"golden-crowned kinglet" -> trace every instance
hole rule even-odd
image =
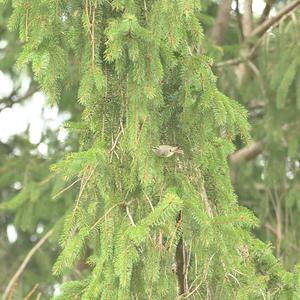
[[[179,154],[184,154],[183,150],[180,149],[176,146],[162,145],[158,145],[160,146],[153,147],[152,149],[156,155],[160,156],[161,157],[169,157],[176,153]]]

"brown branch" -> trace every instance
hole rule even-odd
[[[176,263],[176,273],[177,277],[178,293],[179,296],[183,295],[186,291],[185,292],[184,275],[184,253],[185,249],[184,248],[184,244],[183,237],[181,236],[176,247],[175,257]],[[182,211],[180,211],[177,218],[177,223],[182,222]]]
[[[296,0],[292,2],[283,7],[277,14],[277,15],[264,21],[264,22],[255,28],[251,33],[249,37],[249,38],[258,37],[262,35],[271,27],[277,23],[286,15],[297,9],[300,4],[300,0]]]
[[[249,40],[255,37],[260,37],[271,27],[280,21],[283,17],[292,12],[300,6],[300,0],[296,0],[292,2],[291,2],[281,9],[275,17],[267,19],[256,27],[250,34],[246,40],[244,41],[245,43],[249,42]],[[214,65],[218,68],[230,65],[236,65],[246,61],[252,58],[255,54],[257,47],[254,47],[249,53],[245,53],[240,57],[217,63],[217,64]],[[273,0],[268,0],[271,1]]]
[[[93,12],[92,21],[92,32],[91,36],[92,52],[92,66],[94,66],[95,62],[95,21],[97,5],[97,0],[95,0]]]
[[[43,238],[41,238],[39,242],[32,248],[26,256],[22,263],[15,274],[14,275],[9,282],[9,283],[7,286],[3,295],[3,300],[7,299],[7,297],[9,294],[11,289],[22,273],[26,267],[32,257],[35,253],[48,239],[51,235],[52,235],[53,231],[52,229],[45,234]]]
[[[232,165],[237,166],[241,164],[242,162],[247,161],[248,161],[254,158],[263,151],[263,143],[261,142],[255,142],[237,151],[230,156],[230,162]]]
[[[228,25],[229,20],[232,0],[223,0],[219,8],[217,16],[211,33],[211,37],[214,42],[216,45],[220,45],[222,42],[225,36]]]
[[[244,12],[242,20],[243,26],[243,35],[247,40],[247,37],[251,34],[252,30],[252,20],[253,16],[252,9],[252,0],[244,0]]]
[[[239,0],[236,0],[236,8],[235,10],[237,22],[239,30],[240,36],[240,38],[243,42],[244,38],[243,31],[242,18],[239,7]]]
[[[126,213],[128,217],[129,218],[132,225],[132,226],[136,226],[134,222],[133,218],[129,210],[129,208],[127,204],[126,206]]]
[[[273,5],[275,1],[276,0],[267,0],[267,1],[264,8],[263,12],[259,19],[257,23],[258,25],[264,22],[268,17]]]
[[[88,183],[95,171],[98,165],[98,162],[95,166],[95,167],[88,166],[85,171],[89,172],[89,174],[84,174],[81,180],[81,184],[78,197],[76,201],[75,206],[73,210],[73,216],[74,218],[75,214],[79,208],[79,205],[81,197]]]
[[[102,220],[106,218],[106,217],[113,209],[119,205],[123,204],[123,201],[122,203],[118,203],[114,205],[109,209],[107,211],[98,221],[94,223],[92,227],[91,226],[90,231],[94,229]]]
[[[76,180],[68,186],[62,190],[60,191],[51,198],[54,199],[58,197],[62,194],[68,190],[79,181],[82,179],[79,178]]]
[[[221,68],[225,66],[233,65],[237,65],[243,62],[245,62],[253,57],[255,52],[251,50],[251,51],[246,54],[246,55],[238,57],[238,58],[231,59],[221,62],[215,64],[214,66],[218,68]]]
[[[36,284],[29,292],[25,297],[23,300],[29,300],[33,294],[34,294],[37,289],[39,285],[40,284]]]
[[[252,0],[244,0],[244,12],[242,20],[243,28],[243,35],[246,40],[251,33],[252,31],[252,21],[253,17],[252,10]],[[245,64],[241,63],[242,64],[238,64],[235,68],[236,77],[238,82],[238,86],[239,86],[246,80],[249,75],[249,71]],[[243,46],[240,51],[240,55],[243,57],[250,56],[251,50],[250,44],[246,44],[244,48]]]
[[[36,298],[36,300],[39,300],[41,297],[42,293],[40,291]]]
[[[34,96],[32,95],[38,91],[38,90],[37,86],[32,82],[26,93],[22,96],[14,100],[16,98],[19,91],[19,89],[13,90],[9,96],[1,98],[0,101],[0,112],[7,108],[11,108],[13,105],[21,102],[27,99],[32,96]]]

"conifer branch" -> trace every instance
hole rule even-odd
[[[178,222],[176,223],[176,227],[174,233],[173,233],[171,238],[170,240],[169,247],[167,247],[167,249],[171,249],[172,245],[174,241],[178,231],[182,225],[182,218],[183,217],[179,218]],[[181,216],[181,214],[179,215]]]
[[[73,210],[73,216],[74,218],[75,214],[79,207],[79,203],[82,195],[84,191],[87,184],[94,173],[98,164],[94,167],[92,167],[88,166],[88,170],[90,167],[90,171],[88,175],[85,174],[83,177],[82,182],[81,180],[81,185],[78,197],[77,198],[75,206]]]
[[[9,294],[11,289],[14,285],[22,273],[25,269],[32,257],[35,253],[49,238],[53,233],[53,230],[51,230],[47,232],[40,240],[29,252],[26,256],[22,263],[15,274],[14,275],[9,282],[9,283],[6,288],[2,299],[5,300]]]
[[[99,220],[96,220],[98,221],[94,223],[90,229],[90,231],[94,229],[98,224],[102,222],[103,218],[104,220],[108,214],[116,207],[124,203],[122,202],[123,203],[118,203],[114,205],[110,208],[105,213]]]
[[[117,145],[119,140],[122,134],[124,135],[123,119],[123,114],[122,112],[120,119],[120,128],[116,138],[115,139],[114,141],[112,136],[112,146],[109,152],[110,154],[110,162],[112,162],[112,157],[114,153],[119,159],[117,152],[116,154],[115,147],[116,149]],[[103,129],[104,127],[104,121],[103,123]]]
[[[95,0],[92,15],[92,21],[90,21],[91,8],[89,5],[89,0],[86,0],[85,10],[88,24],[88,28],[90,35],[90,40],[92,51],[92,67],[94,67],[95,63],[95,21],[97,5],[97,0]]]
[[[204,273],[204,277],[202,273],[196,277],[196,278],[191,284],[190,289],[196,282],[201,276],[202,278],[202,279],[192,291],[185,295],[183,295],[183,298],[186,299],[193,295],[200,287],[205,280],[206,282],[207,274],[208,276],[209,267],[212,261],[212,260],[216,253],[213,253],[213,254],[208,261],[208,262],[205,268]]]
[[[201,191],[200,190],[201,197],[204,202],[207,213],[210,218],[214,217],[213,216],[213,212],[209,202],[209,200],[205,189],[204,180],[202,177],[200,185]]]
[[[86,0],[85,5],[85,11],[87,19],[89,34],[90,32],[90,36],[92,36],[91,25],[90,19],[89,15],[90,17],[89,6],[89,0]]]
[[[118,133],[116,138],[115,139],[114,141],[112,137],[112,146],[109,152],[110,152],[110,161],[112,161],[112,156],[114,152],[115,154],[115,149],[118,143],[120,137],[123,132],[121,128],[120,131]]]

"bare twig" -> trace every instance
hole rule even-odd
[[[271,27],[275,25],[280,21],[287,15],[291,13],[297,9],[300,5],[300,0],[296,0],[288,4],[279,11],[275,17],[267,19],[263,22],[262,23],[258,23],[259,25],[253,30],[252,31],[245,40],[244,42],[247,43],[253,38],[256,37],[260,37]],[[257,47],[258,46],[254,46],[251,50],[250,52],[242,54],[241,57],[236,58],[214,64],[218,68],[230,65],[237,65],[243,62],[245,62],[253,57],[256,51]],[[273,0],[269,0],[270,3]]]
[[[1,98],[0,101],[0,112],[5,109],[7,108],[11,108],[14,104],[20,103],[25,100],[32,96],[32,95],[38,91],[38,89],[36,85],[32,82],[26,93],[22,96],[18,97],[19,89],[17,89],[13,90],[11,94],[9,96]]]
[[[18,283],[19,282],[15,281],[9,292],[8,296],[7,297],[8,300],[13,300],[14,298],[14,293]]]
[[[276,0],[267,0],[262,14],[259,19],[257,23],[258,25],[264,22],[268,17],[272,7],[275,1]]]
[[[218,68],[221,68],[225,66],[232,65],[237,65],[243,62],[245,62],[253,57],[254,53],[254,51],[251,51],[246,54],[246,55],[238,57],[238,58],[231,59],[221,62],[215,64],[214,66]]]
[[[112,146],[109,152],[110,152],[111,156],[118,143],[119,137],[120,139],[122,132],[123,134],[122,130],[120,130],[117,136],[113,142],[113,138],[112,141]]]
[[[263,151],[263,143],[261,142],[255,142],[237,151],[230,156],[230,161],[232,165],[236,166],[240,164],[241,162],[250,160],[255,157]]]
[[[114,205],[110,208],[109,208],[105,214],[96,222],[95,222],[91,228],[89,229],[92,230],[100,223],[101,223],[102,220],[116,207],[121,204],[123,204],[123,201],[122,203],[118,203]]]
[[[40,300],[40,299],[42,295],[42,294],[43,293],[39,292],[36,298],[36,300]]]
[[[127,215],[129,218],[132,225],[132,226],[136,226],[132,217],[131,213],[130,213],[128,205],[126,205],[126,211]]]
[[[85,11],[87,19],[88,27],[89,32],[92,37],[91,24],[89,16],[90,15],[89,10],[89,0],[86,0],[85,5]]]
[[[144,9],[145,19],[147,22],[147,17],[148,13],[147,4],[146,0],[144,0]]]
[[[29,292],[25,297],[23,300],[29,300],[33,294],[34,294],[37,289],[39,285],[40,284],[36,284]]]
[[[201,179],[200,186],[201,192],[200,190],[201,198],[204,202],[207,213],[210,218],[214,217],[213,216],[213,212],[211,207],[209,201],[206,191],[204,183],[204,179],[202,177]]]
[[[73,186],[79,181],[80,181],[80,178],[79,178],[76,180],[68,186],[53,196],[52,199],[54,199],[58,197]]]
[[[252,38],[254,37],[263,35],[268,29],[277,23],[285,16],[293,11],[298,8],[300,4],[300,0],[296,0],[292,2],[283,7],[277,14],[277,15],[264,21],[264,22],[255,28],[251,33],[249,37]]]
[[[204,271],[204,277],[202,273],[197,277],[196,278],[193,282],[190,287],[191,288],[195,282],[199,279],[200,276],[203,276],[202,279],[196,287],[189,293],[188,294],[183,296],[184,298],[188,298],[195,293],[204,281],[206,281],[207,275],[208,275],[209,267],[213,258],[215,254],[215,253],[209,258],[211,259],[209,259]]]
[[[95,0],[94,5],[92,20],[92,31],[91,36],[92,52],[92,66],[94,66],[95,62],[95,21],[97,5],[97,0]]]
[[[84,176],[82,182],[81,180],[81,185],[78,197],[76,201],[75,208],[74,206],[73,212],[73,216],[74,216],[76,212],[79,207],[79,203],[82,195],[84,191],[87,184],[94,173],[98,164],[96,164],[96,166],[94,168],[90,167],[91,168],[90,173],[86,176]]]
[[[3,300],[7,299],[7,297],[11,289],[22,273],[26,267],[28,263],[37,250],[45,243],[52,234],[54,230],[50,230],[45,234],[43,238],[41,238],[39,242],[32,248],[26,256],[22,263],[15,274],[14,275],[9,282],[9,283],[6,288],[3,296]]]
[[[150,198],[149,197],[143,189],[143,192],[145,196],[148,201],[152,211],[154,211],[154,208]]]
[[[110,162],[112,161],[112,157],[114,153],[119,159],[117,152],[116,154],[115,148],[117,147],[117,145],[119,140],[121,136],[122,133],[124,135],[123,118],[123,113],[122,111],[120,118],[119,123],[120,121],[120,127],[119,131],[115,140],[114,141],[112,136],[112,146],[109,152],[110,154]]]
[[[25,41],[28,42],[28,23],[29,13],[29,9],[27,6],[25,17]]]

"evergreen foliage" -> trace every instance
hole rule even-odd
[[[256,239],[250,231],[259,224],[251,210],[239,205],[231,183],[228,157],[235,149],[234,141],[238,138],[247,143],[250,138],[246,111],[244,107],[218,90],[216,77],[212,71],[213,60],[203,53],[203,48],[209,48],[201,24],[201,1],[183,0],[144,1],[136,0],[113,1],[91,0],[78,1],[12,0],[13,11],[9,24],[10,29],[17,30],[24,46],[17,63],[19,69],[30,64],[35,79],[53,103],[60,102],[68,90],[76,91],[78,101],[83,108],[81,119],[68,125],[70,132],[79,135],[79,148],[61,158],[64,151],[34,167],[21,191],[0,205],[0,211],[14,211],[17,225],[25,231],[31,232],[36,226],[38,217],[49,227],[55,227],[54,241],[59,240],[61,251],[52,269],[58,280],[64,275],[67,280],[61,287],[61,294],[53,299],[205,299],[297,299],[299,292],[299,271],[287,272],[273,254],[271,247]],[[290,87],[298,82],[297,44],[277,64],[278,70],[272,79],[271,92],[276,106],[269,114],[270,122],[278,121],[276,117],[289,101]],[[179,145],[184,151],[184,157],[174,156],[167,159],[155,156],[151,147],[160,144]],[[296,156],[298,144],[292,136],[288,151],[291,156]],[[281,72],[282,67],[293,55],[291,67]],[[298,87],[295,106],[300,104]],[[73,106],[77,101],[74,96],[69,100]],[[292,190],[288,199],[296,199]],[[51,163],[52,175],[46,171]],[[28,215],[38,215],[29,221]],[[294,206],[295,200],[290,200],[289,205]],[[75,273],[78,268],[81,273],[80,277]]]

